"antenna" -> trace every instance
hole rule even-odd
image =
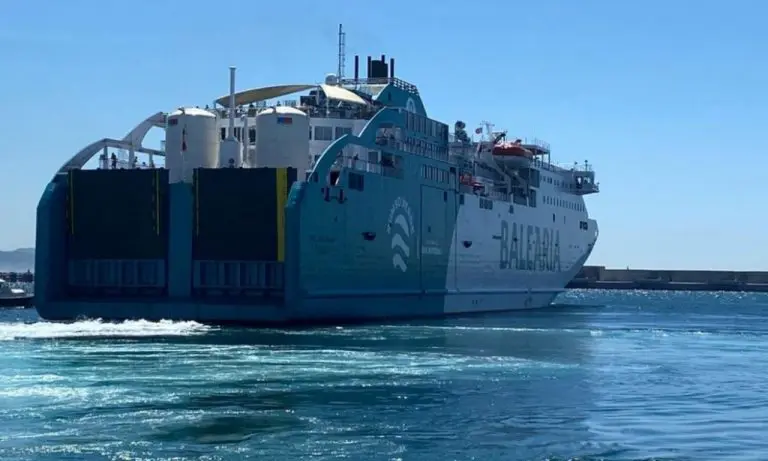
[[[345,62],[345,38],[346,34],[343,30],[342,24],[339,24],[338,41],[338,64],[337,77],[340,82],[344,76]]]
[[[485,128],[485,133],[484,133],[487,137],[488,141],[493,139],[493,132],[494,124],[488,121],[482,121],[481,123]]]

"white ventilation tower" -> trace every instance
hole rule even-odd
[[[219,160],[219,138],[215,115],[209,111],[197,108],[180,108],[167,116],[166,123],[166,138],[164,143],[166,156],[165,165],[169,172],[169,183],[177,183],[181,182],[192,183],[195,168],[215,168]]]
[[[275,106],[263,110],[256,116],[256,136],[255,157],[256,167],[293,167],[297,169],[299,178],[303,178],[308,167],[309,149],[309,117],[299,109],[287,106]]]

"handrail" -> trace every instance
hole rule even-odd
[[[342,85],[384,85],[391,84],[397,88],[418,96],[419,92],[415,85],[401,79],[392,77],[381,77],[379,78],[360,78],[356,79],[352,78],[346,78],[341,80]]]

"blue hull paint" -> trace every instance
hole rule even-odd
[[[294,310],[282,306],[231,304],[222,303],[172,302],[164,300],[133,302],[128,301],[108,302],[108,313],[104,301],[70,300],[44,304],[38,311],[42,318],[53,321],[70,321],[78,319],[95,318],[113,321],[136,320],[140,319],[154,321],[164,320],[185,321],[224,325],[228,324],[278,326],[346,323],[345,324],[374,322],[385,320],[405,320],[503,312],[534,308],[549,305],[559,293],[537,293],[541,305],[525,305],[525,295],[510,293],[497,293],[495,302],[489,295],[452,295],[457,298],[467,298],[463,301],[471,307],[473,299],[485,298],[489,307],[450,312],[444,312],[445,296],[339,296],[306,300],[304,309]],[[517,300],[518,305],[507,304],[511,300]]]

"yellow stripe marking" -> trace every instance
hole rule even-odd
[[[277,261],[282,262],[284,261],[285,246],[285,209],[287,198],[287,168],[276,168],[276,202],[277,250]]]

